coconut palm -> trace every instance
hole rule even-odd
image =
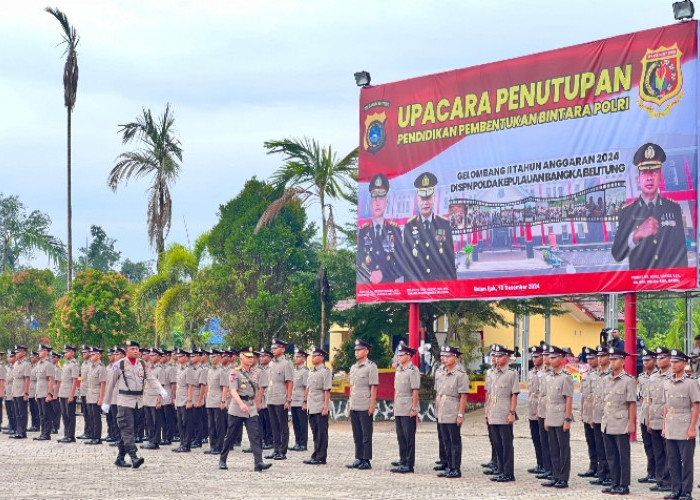
[[[172,205],[170,190],[181,170],[182,150],[180,143],[174,136],[174,117],[169,103],[158,122],[154,122],[150,109],[143,109],[142,114],[133,122],[121,125],[122,143],[126,144],[136,138],[144,145],[143,149],[123,153],[119,155],[117,163],[110,172],[107,183],[114,192],[120,183],[127,183],[133,177],[137,179],[148,176],[152,177],[152,183],[148,190],[147,218],[149,242],[159,256],[165,249],[165,239],[171,227]]]
[[[69,23],[66,15],[56,8],[45,7],[45,11],[56,17],[63,29],[63,43],[67,44],[65,50],[66,60],[63,74],[64,96],[64,103],[67,110],[67,260],[67,290],[70,291],[72,287],[72,270],[73,266],[72,257],[72,186],[71,178],[72,132],[71,118],[76,99],[78,80],[77,46],[79,42],[79,37],[75,29]]]
[[[354,183],[356,176],[357,148],[339,160],[331,147],[322,148],[316,140],[305,138],[303,140],[293,139],[285,139],[265,142],[264,146],[270,154],[283,154],[284,164],[272,177],[271,183],[278,188],[286,188],[282,197],[271,204],[260,219],[257,229],[276,216],[284,205],[293,199],[300,199],[302,203],[317,201],[320,207],[322,234],[322,252],[335,251],[336,232],[331,205],[326,201],[334,199],[351,197],[355,188]],[[321,322],[320,343],[324,346],[326,326],[326,304],[329,293],[325,268],[321,265],[317,277],[321,298]]]

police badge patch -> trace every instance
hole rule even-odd
[[[643,109],[648,112],[651,117],[659,117],[668,115],[672,107],[679,103],[683,95],[683,79],[681,63],[682,54],[677,43],[670,47],[661,46],[655,49],[647,49],[642,61],[642,74],[640,80],[638,105]]]

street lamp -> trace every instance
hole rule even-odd
[[[686,0],[682,1],[673,2],[672,6],[674,14],[674,18],[678,21],[686,21],[691,19],[694,15],[694,6],[692,0]]]
[[[360,71],[353,74],[356,82],[356,85],[360,87],[366,87],[370,85],[371,77],[369,72],[365,71]]]

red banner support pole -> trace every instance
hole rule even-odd
[[[420,340],[420,333],[419,328],[420,324],[419,307],[419,303],[409,303],[409,348],[418,349]],[[419,355],[417,354],[413,356],[413,363],[420,368]]]
[[[624,322],[625,328],[625,351],[631,356],[627,356],[625,360],[625,371],[633,376],[637,376],[636,369],[637,365],[636,346],[636,292],[625,293],[625,318]],[[636,441],[636,431],[630,435],[630,441]]]

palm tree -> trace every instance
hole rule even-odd
[[[272,176],[271,183],[278,188],[286,188],[282,197],[271,204],[259,221],[257,229],[276,216],[284,205],[293,199],[300,199],[302,203],[313,198],[319,202],[322,222],[322,252],[335,251],[335,225],[333,220],[332,207],[327,200],[341,197],[347,199],[352,196],[355,187],[353,182],[356,178],[357,148],[339,160],[330,146],[322,148],[316,140],[305,138],[303,140],[287,139],[265,142],[264,146],[269,154],[282,153],[285,164]],[[317,277],[321,298],[321,321],[320,344],[324,346],[326,326],[326,304],[329,293],[325,267],[321,265]]]
[[[130,143],[135,137],[144,144],[145,148],[120,154],[115,165],[108,176],[108,185],[114,192],[122,181],[127,184],[131,177],[138,178],[152,176],[147,209],[147,218],[149,242],[159,256],[165,249],[165,239],[171,227],[172,205],[170,190],[181,170],[182,152],[180,141],[174,138],[174,116],[168,103],[165,111],[156,124],[153,119],[151,111],[144,108],[141,115],[133,122],[121,125],[122,144]]]
[[[76,99],[78,80],[77,46],[79,39],[75,28],[70,25],[65,14],[56,8],[45,7],[45,11],[56,17],[63,29],[63,43],[67,44],[65,50],[66,60],[63,74],[64,96],[64,103],[67,110],[67,290],[70,291],[72,287],[72,270],[73,266],[72,255],[72,187],[71,175],[72,131],[71,118]]]

